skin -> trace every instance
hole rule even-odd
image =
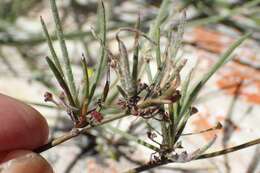
[[[38,154],[32,152],[31,150],[40,146],[46,143],[48,138],[48,125],[46,121],[42,115],[37,111],[31,107],[12,98],[4,95],[0,94],[0,173],[36,173],[53,173],[53,169],[43,157]]]

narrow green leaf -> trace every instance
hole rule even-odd
[[[146,147],[150,148],[152,150],[159,152],[160,150],[159,148],[142,140],[134,136],[133,136],[130,134],[120,130],[120,129],[114,127],[110,125],[105,125],[106,129],[107,128],[115,133],[119,134],[127,139],[131,141],[133,141]]]
[[[200,157],[200,155],[207,151],[215,142],[217,138],[217,135],[216,135],[207,143],[209,144],[207,144],[203,147],[200,149],[199,149],[198,153],[195,153],[197,154],[193,157],[192,158],[191,160],[194,160]]]
[[[90,95],[90,100],[91,100],[95,92],[96,88],[101,76],[101,74],[103,71],[108,59],[107,58],[106,54],[105,56],[105,51],[104,47],[101,47],[100,50],[100,59],[97,64],[96,69],[96,71],[94,75],[94,80],[93,84],[91,88]],[[106,42],[106,14],[104,4],[102,0],[99,1],[98,10],[98,29],[100,28],[100,30],[98,30],[101,36],[103,44],[104,46]]]
[[[133,58],[133,62],[132,75],[132,84],[134,87],[134,93],[136,96],[137,92],[137,87],[138,71],[138,63],[139,49],[139,45],[137,45],[134,52]]]
[[[161,82],[165,71],[166,65],[166,63],[164,62],[162,63],[161,64],[161,65],[158,69],[156,73],[154,78],[153,79],[151,86],[151,90],[146,94],[145,99],[149,97],[149,96],[153,96],[154,94],[154,89],[158,86],[159,86]]]
[[[221,14],[213,16],[212,16],[205,18],[194,20],[191,21],[186,24],[185,27],[191,27],[195,26],[208,24],[213,23],[219,22],[224,20],[230,17],[238,14],[242,12],[246,9],[248,10],[250,8],[254,6],[255,6],[260,3],[260,0],[252,0],[254,1],[249,1],[242,6],[237,7],[237,8],[230,10],[229,11],[227,14]]]
[[[118,85],[116,86],[120,94],[126,99],[127,97],[127,95],[125,91]]]
[[[223,127],[221,123],[218,122],[216,126],[203,130],[199,131],[200,132],[187,133],[180,135],[183,136],[193,135],[209,132],[215,130],[221,129]]]
[[[134,50],[133,58],[132,73],[132,85],[134,88],[134,95],[138,94],[137,93],[137,86],[138,70],[138,66],[139,50],[139,33],[137,32],[135,33]],[[137,31],[138,30],[140,29],[140,13],[138,16],[138,19],[135,27]]]
[[[186,97],[188,90],[192,77],[192,76],[194,73],[194,68],[192,68],[188,75],[187,75],[185,80],[182,86],[181,90],[181,94],[182,98],[181,96],[181,102],[180,100],[181,104],[182,104],[184,100],[185,96]]]
[[[209,153],[203,154],[202,154],[196,158],[196,160],[203,159],[211,158],[214,157],[226,154],[237,151],[243,149],[247,148],[254,145],[260,144],[260,138],[257,138],[257,139],[241,144],[233,147],[222,149],[224,150],[221,150]]]
[[[172,74],[167,82],[170,83],[174,80],[181,71],[186,64],[187,63],[187,59],[181,59],[179,60],[180,62],[174,71],[174,73]]]
[[[107,70],[108,68],[107,72],[106,76],[107,74],[105,86],[103,90],[103,93],[102,102],[105,102],[109,91],[110,85],[110,68],[108,65]]]
[[[123,76],[125,78],[126,84],[126,88],[125,88],[128,94],[131,96],[134,94],[134,86],[132,86],[132,76],[131,76],[129,63],[128,54],[126,47],[123,42],[124,41],[121,41],[118,34],[117,33],[116,38],[118,43],[119,55],[120,56],[119,61],[122,68]]]
[[[108,96],[108,99],[106,101],[106,105],[110,105],[115,101],[119,94],[119,93],[117,90],[111,94],[109,98]]]
[[[168,14],[168,10],[167,9],[169,5],[169,0],[163,0],[163,2],[161,4],[159,12],[157,16],[156,17],[154,25],[150,28],[149,35],[153,40],[155,37],[156,30],[159,28],[164,17]]]
[[[168,104],[169,116],[170,120],[169,129],[168,146],[169,148],[173,148],[174,143],[175,127],[175,119],[174,115],[173,104]]]
[[[161,37],[160,32],[160,28],[159,26],[156,30],[156,41],[157,45],[156,50],[156,60],[158,69],[158,71],[161,66],[161,58],[160,43],[160,39]]]
[[[64,75],[62,68],[60,64],[60,62],[55,51],[53,47],[52,41],[48,32],[48,30],[44,21],[42,17],[40,17],[41,22],[44,33],[47,40],[48,46],[50,50],[52,56],[56,66],[60,72],[63,77]]]
[[[56,0],[49,0],[51,7],[53,18],[55,23],[57,36],[59,41],[62,52],[63,59],[64,61],[64,65],[66,72],[66,76],[73,99],[78,106],[78,98],[75,84],[74,79],[70,62],[66,45],[63,33],[61,22],[59,16],[59,15],[56,4]]]
[[[82,67],[84,78],[84,93],[82,105],[81,111],[81,115],[86,115],[88,109],[89,101],[89,82],[88,69],[85,56],[83,55],[82,54],[81,64],[82,62]]]
[[[154,127],[147,121],[149,120],[144,120],[144,121],[146,124],[149,130],[150,131],[154,131],[161,136],[163,135]]]
[[[177,54],[179,49],[181,46],[183,38],[184,30],[184,26],[186,22],[186,13],[185,11],[180,15],[182,15],[179,20],[179,23],[176,35],[174,38],[173,45],[170,51],[170,56],[172,59],[172,60],[176,59]],[[171,37],[170,40],[172,39]]]
[[[56,109],[54,110],[58,110],[60,109],[56,106],[51,105],[47,104],[44,104],[39,102],[35,102],[23,100],[21,100],[19,101],[26,103],[24,104],[29,104],[29,105],[42,107],[47,108]]]
[[[46,60],[53,73],[59,84],[64,91],[68,99],[70,104],[73,106],[75,106],[75,104],[69,89],[66,83],[58,69],[57,69],[55,65],[49,57],[46,57]]]
[[[246,39],[252,34],[250,33],[241,37],[241,38],[231,45],[231,47],[223,54],[215,65],[204,75],[202,79],[189,93],[185,99],[183,105],[182,109],[180,114],[183,115],[187,110],[190,106],[198,94],[199,92],[205,84],[216,71],[222,66],[230,60],[229,56],[230,56],[233,51]]]
[[[149,83],[151,84],[153,80],[152,74],[149,61],[151,60],[147,60],[145,64],[145,68],[147,75]]]
[[[193,102],[197,96],[199,92],[212,75],[222,66],[230,60],[229,56],[230,56],[233,51],[247,38],[251,35],[250,33],[241,37],[241,38],[231,45],[231,47],[223,54],[215,65],[204,75],[202,79],[187,95],[184,99],[177,122],[178,126],[178,131],[176,135],[176,139],[175,140],[177,141],[185,127],[189,118],[191,114],[190,113],[191,110],[190,107]]]

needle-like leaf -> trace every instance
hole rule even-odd
[[[73,75],[70,61],[64,37],[63,32],[62,25],[60,20],[59,15],[56,4],[56,1],[54,0],[49,0],[52,12],[53,18],[55,23],[57,36],[59,41],[62,52],[62,56],[64,61],[64,67],[66,71],[66,77],[69,85],[69,89],[73,98],[74,102],[78,105],[78,98],[76,90],[76,88]]]
[[[69,89],[66,83],[61,74],[53,62],[49,57],[46,57],[46,60],[53,73],[59,84],[64,91],[68,99],[70,104],[75,107],[75,104]]]

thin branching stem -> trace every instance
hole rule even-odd
[[[125,117],[129,115],[125,113],[124,113],[108,118],[99,123],[92,126],[88,126],[81,129],[72,129],[72,131],[62,136],[55,139],[54,139],[46,144],[35,149],[33,151],[37,153],[40,153],[52,148],[68,140],[81,134],[83,134],[89,132],[90,129],[100,126],[113,121],[124,118]]]
[[[228,148],[218,151],[210,153],[204,154],[201,155],[196,158],[196,160],[205,159],[214,157],[222,155],[233,152],[255,145],[260,143],[260,138],[251,141],[240,145]],[[163,160],[162,160],[155,162],[150,162],[141,166],[125,172],[123,173],[136,173],[151,169],[156,167],[170,163],[174,163],[171,160],[167,159]]]

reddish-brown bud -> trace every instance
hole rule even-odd
[[[94,111],[90,113],[92,114],[91,115],[97,122],[101,122],[102,121],[104,117],[103,116],[100,112]]]
[[[44,97],[44,101],[46,102],[50,101],[53,101],[53,98],[51,93],[49,92],[45,92]]]

